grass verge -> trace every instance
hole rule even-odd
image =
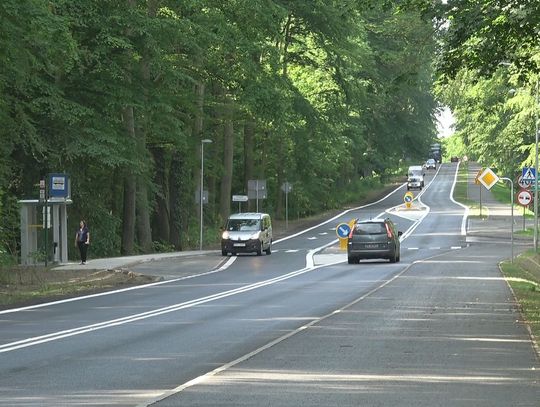
[[[39,266],[31,267],[16,266],[18,267],[0,268],[0,308],[7,308],[11,305],[15,304],[19,306],[30,305],[45,301],[52,301],[83,294],[88,294],[153,282],[156,278],[121,269],[117,270],[56,270]]]
[[[537,350],[540,349],[540,254],[534,252],[534,250],[530,250],[515,258],[513,265],[508,261],[501,263],[501,269],[504,275],[511,287],[517,300],[518,300],[522,314],[526,322],[529,326],[536,342]]]

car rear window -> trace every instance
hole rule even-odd
[[[382,234],[386,233],[386,229],[384,224],[382,223],[361,223],[355,225],[354,233],[358,235],[365,235]]]

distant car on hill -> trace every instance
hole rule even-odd
[[[430,158],[430,159],[427,160],[425,164],[425,168],[429,170],[429,169],[433,169],[436,170],[437,163],[435,159]]]

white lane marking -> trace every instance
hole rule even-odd
[[[294,253],[299,252],[299,249],[288,249],[290,250],[285,250],[285,253]]]
[[[428,249],[433,250],[439,250],[442,248],[440,247],[431,247]]]
[[[462,248],[462,246],[453,246],[452,245],[451,250],[457,250]]]
[[[307,240],[317,240],[318,238],[314,236],[307,238]]]
[[[419,250],[419,248],[417,247],[410,247],[406,249],[410,250]]]
[[[450,200],[456,204],[460,206],[465,209],[464,214],[462,219],[461,230],[461,234],[462,236],[466,236],[467,232],[467,228],[466,227],[467,221],[469,214],[469,207],[464,205],[459,202],[456,201],[453,197],[454,191],[457,181],[460,166],[461,162],[458,162],[458,163],[455,174],[454,179],[450,193]]]
[[[0,353],[4,353],[61,339],[82,334],[125,324],[150,318],[193,307],[232,296],[240,294],[271,285],[311,272],[320,268],[337,264],[344,262],[342,261],[336,262],[324,265],[314,266],[312,258],[315,251],[322,248],[311,250],[306,257],[306,263],[311,255],[311,266],[291,272],[281,276],[251,284],[234,289],[218,293],[181,303],[179,303],[157,309],[97,323],[29,338],[24,339],[13,342],[0,345]]]
[[[159,396],[142,404],[140,404],[136,407],[146,407],[154,404],[171,396],[179,393],[188,388],[205,382],[217,375],[229,369],[288,339],[312,326],[321,322],[336,314],[340,313],[371,296],[401,276],[411,268],[411,267],[418,262],[414,262],[408,265],[400,272],[393,277],[374,288],[363,295],[342,307],[327,314],[321,317],[315,318],[310,322],[294,330],[283,335],[251,352],[221,366],[207,373],[197,377],[173,389],[164,392]]]
[[[319,235],[323,236],[328,234],[328,232],[323,232],[319,233]]]
[[[279,243],[284,241],[298,236],[320,227],[329,223],[347,214],[347,213],[361,209],[375,205],[385,200],[392,195],[398,191],[406,186],[406,182],[392,191],[388,194],[377,201],[364,205],[354,208],[352,208],[342,212],[335,216],[319,224],[304,230],[297,233],[280,239],[275,241],[274,243]],[[335,231],[335,228],[331,228],[327,230]]]

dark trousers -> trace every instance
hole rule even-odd
[[[78,243],[78,246],[80,253],[81,262],[86,262],[87,258],[87,254],[88,246],[85,242],[80,241],[76,243]]]

